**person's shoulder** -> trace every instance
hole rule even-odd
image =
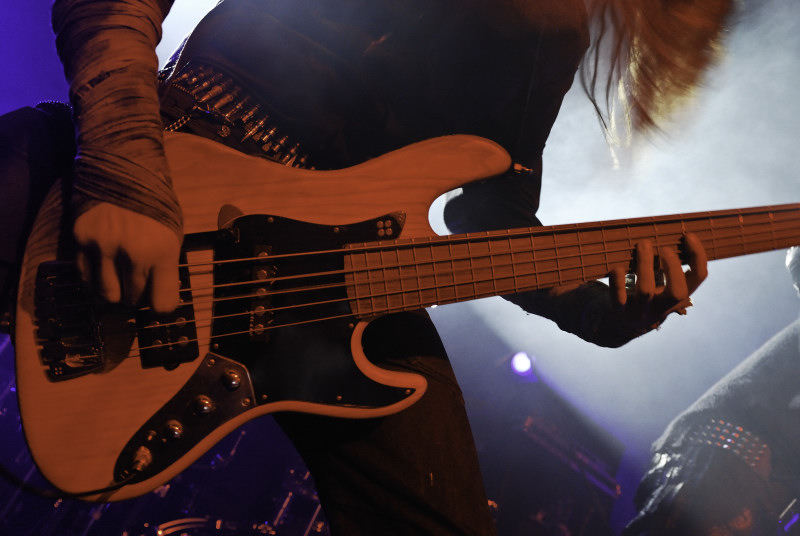
[[[488,15],[495,25],[499,25],[505,30],[521,36],[530,35],[541,35],[564,34],[571,36],[588,35],[588,17],[583,0],[466,0]]]

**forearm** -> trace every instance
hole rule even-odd
[[[53,7],[53,26],[57,36],[56,44],[70,87],[70,99],[73,105],[77,130],[78,155],[75,162],[74,207],[78,215],[99,201],[108,202],[139,212],[168,226],[180,235],[182,226],[179,206],[171,185],[164,151],[156,82],[158,63],[155,48],[161,36],[161,24],[172,3],[168,0],[56,0]]]
[[[625,325],[615,323],[614,316],[610,314],[614,305],[607,285],[598,281],[592,281],[579,285],[525,292],[506,297],[508,300],[518,305],[526,311],[552,320],[564,331],[574,334],[587,341],[600,346],[613,348],[621,346],[645,332],[635,332]]]

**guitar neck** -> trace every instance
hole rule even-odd
[[[700,239],[710,260],[715,260],[785,248],[800,244],[800,203],[749,208],[508,230],[355,245],[351,246],[346,258],[347,286],[353,312],[362,317],[422,308],[605,278],[614,266],[625,265],[633,272],[633,253],[636,243],[643,239],[652,239],[656,252],[662,248],[675,247],[682,251],[682,235],[692,232]]]

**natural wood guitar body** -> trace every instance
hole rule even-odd
[[[434,235],[428,223],[428,210],[434,198],[469,181],[502,173],[511,165],[506,152],[487,140],[465,136],[439,138],[414,145],[346,170],[312,171],[289,168],[242,154],[211,141],[191,135],[167,133],[166,146],[176,192],[184,212],[185,234],[216,231],[221,207],[228,205],[242,214],[269,214],[336,228],[402,210],[406,213],[402,236],[423,237]],[[210,308],[196,308],[199,358],[169,371],[161,367],[143,369],[139,364],[137,344],[109,356],[105,370],[62,381],[51,381],[41,360],[34,300],[37,266],[56,259],[67,230],[62,223],[61,192],[55,187],[43,206],[30,238],[21,278],[15,341],[18,388],[26,438],[38,467],[55,487],[75,495],[114,484],[115,465],[125,445],[195,374],[209,352]],[[417,400],[426,389],[422,377],[385,371],[374,367],[362,356],[358,339],[366,319],[358,319],[352,334],[352,352],[362,371],[377,381],[406,387],[412,394],[387,407],[365,408],[317,404],[300,400],[281,400],[251,404],[250,409],[229,418],[156,475],[106,494],[88,497],[99,500],[119,500],[146,493],[179,473],[223,437],[248,420],[273,411],[297,410],[351,417],[367,417],[396,412]],[[207,270],[198,270],[190,282],[193,288],[211,288],[213,283]],[[211,262],[211,250],[189,252],[189,264]]]

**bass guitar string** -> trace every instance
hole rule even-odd
[[[475,285],[492,281],[492,277],[468,279],[442,285],[417,286],[412,290],[403,289],[403,282],[412,281],[419,283],[420,274],[416,273],[376,281],[380,283],[400,283],[401,289],[389,292],[383,292],[354,297],[344,297],[336,299],[289,305],[267,311],[287,311],[318,305],[329,305],[357,300],[369,300],[394,296],[411,292],[433,291],[439,288],[468,285]],[[289,277],[225,284],[225,286],[263,284],[285,281],[292,279],[304,279],[369,272],[394,270],[439,262],[449,263],[461,260],[491,259],[496,256],[506,256],[521,253],[531,253],[530,248],[523,250],[511,250],[474,256],[466,255],[441,261],[427,260],[421,263],[413,262],[386,264],[374,267],[352,270],[341,270],[297,275]],[[390,245],[380,245],[342,250],[333,250],[321,252],[308,252],[270,257],[270,260],[293,257],[306,257],[310,255],[331,254],[345,255],[354,251],[373,252],[383,250],[396,251],[398,245],[394,243]],[[353,283],[335,284],[300,287],[269,292],[266,296],[336,289],[347,290]],[[235,296],[213,298],[204,301],[196,299],[184,305],[196,305],[198,311],[211,309],[214,303],[223,300],[236,300],[252,298],[257,295],[239,295]],[[320,317],[292,323],[264,326],[264,330],[271,330],[279,328],[350,317],[351,313]],[[414,303],[411,307],[404,304],[384,307],[378,313],[387,314],[392,312],[424,307],[427,305]],[[197,267],[221,263],[263,261],[262,257],[246,259],[236,259],[199,263],[194,263],[188,266]],[[212,322],[219,319],[258,313],[255,311],[244,311],[227,315],[213,316],[207,319],[209,324],[195,326],[199,328],[209,328]],[[550,259],[537,259],[537,263],[547,260],[561,260],[580,257],[580,254],[556,256]],[[762,239],[753,239],[740,242],[743,247],[764,244]],[[250,330],[219,334],[214,337],[250,334]],[[459,270],[450,270],[450,274],[474,272],[470,267]],[[500,237],[486,237],[484,241],[503,240],[507,236]],[[493,264],[492,267],[509,267],[515,264],[509,263]],[[608,253],[631,251],[627,247],[607,252]],[[536,271],[528,274],[516,274],[508,277],[523,277],[527,275],[536,275]],[[656,248],[675,244],[671,243],[656,243]],[[224,285],[217,285],[194,290],[208,290]],[[146,349],[171,346],[169,344],[141,348]],[[419,246],[419,242],[404,244],[407,247]],[[163,327],[173,325],[165,322],[157,327]],[[605,266],[605,263],[598,263],[590,266]],[[376,280],[364,282],[373,285]],[[434,275],[422,273],[422,277]],[[606,241],[600,241],[595,244],[602,244]]]

